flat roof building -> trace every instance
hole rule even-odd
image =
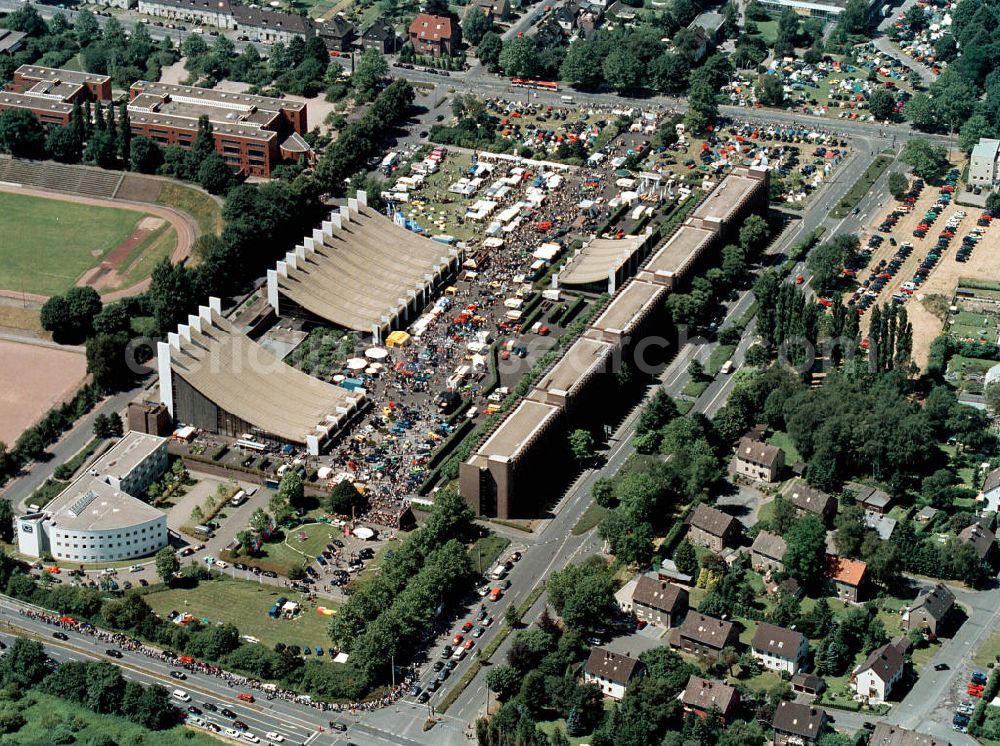
[[[372,334],[379,339],[416,316],[437,287],[457,271],[462,259],[460,251],[418,235],[367,206],[367,193],[360,191],[347,204],[331,214],[325,222],[267,273],[267,295],[269,303],[276,313],[311,316],[343,328]]]
[[[989,138],[982,138],[974,147],[971,154],[968,177],[969,184],[973,186],[982,186],[990,188],[996,183],[998,174],[997,162],[1000,157],[1000,140]]]
[[[319,380],[286,364],[262,346],[236,330],[221,313],[219,298],[210,298],[208,306],[203,306],[163,342],[158,342],[158,364],[161,400],[168,408],[176,421],[212,432],[234,437],[249,434],[271,443],[304,445],[308,453],[315,455],[353,418],[365,399],[363,390],[351,391]]]
[[[675,289],[675,284],[679,277],[686,275],[690,268],[716,240],[717,232],[688,221],[675,231],[655,252],[640,274],[640,279],[662,285],[669,289]]]
[[[761,5],[767,10],[780,12],[789,7],[800,15],[805,16],[833,20],[837,19],[847,6],[847,0],[761,0]],[[873,12],[882,5],[882,0],[869,0],[869,14]]]
[[[22,65],[15,70],[12,82],[0,94],[0,112],[12,109],[24,109],[32,112],[41,123],[64,126],[69,123],[74,103],[84,103],[88,101],[108,101],[112,97],[110,76],[29,65]]]
[[[627,236],[620,239],[595,238],[588,242],[568,260],[558,275],[558,285],[578,286],[599,285],[607,287],[608,291],[613,293],[626,277],[634,273],[635,266],[647,244],[652,242],[652,229],[648,228],[644,234]]]
[[[254,176],[268,177],[273,167],[283,162],[296,162],[303,156],[312,159],[312,151],[302,137],[308,130],[305,104],[281,99],[188,86],[142,81],[137,81],[130,86],[128,110],[132,133],[148,137],[163,145],[172,145],[189,149],[194,142],[200,116],[207,116],[212,126],[216,150],[234,171]]]
[[[114,447],[96,461],[41,510],[17,518],[18,545],[20,553],[34,557],[51,556],[55,559],[86,563],[105,562],[148,556],[167,544],[166,514],[136,497],[144,494],[151,484],[167,470],[168,459],[166,439],[129,431]]]

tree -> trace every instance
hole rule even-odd
[[[87,667],[87,692],[84,704],[91,710],[100,714],[117,714],[120,709],[120,704],[124,691],[125,681],[118,667],[107,661],[90,662]]]
[[[502,50],[499,56],[499,63],[505,74],[510,77],[533,77],[536,72],[538,57],[533,41],[527,36],[510,39],[503,43]]]
[[[869,100],[869,109],[872,115],[878,120],[888,120],[892,118],[895,108],[895,96],[886,89],[877,89],[871,96]]]
[[[933,102],[927,94],[917,92],[914,94],[906,104],[904,110],[904,114],[906,118],[915,128],[926,131],[934,129],[937,124],[937,118]]]
[[[478,58],[487,69],[491,71],[495,71],[499,64],[500,56],[503,44],[501,35],[491,31],[483,36],[476,51]]]
[[[836,517],[836,526],[835,537],[838,553],[846,557],[855,558],[860,557],[861,547],[864,540],[867,528],[864,519],[864,512],[857,505],[849,505],[842,508]]]
[[[932,145],[926,140],[922,138],[911,138],[905,144],[901,158],[906,163],[910,165],[916,175],[924,179],[929,180],[937,178],[948,168],[947,151],[943,146]]]
[[[249,520],[250,527],[259,534],[263,534],[269,527],[271,522],[271,517],[261,508],[257,508],[251,516]]]
[[[813,284],[819,292],[826,293],[832,289],[841,276],[843,268],[853,257],[859,246],[858,236],[851,234],[839,236],[816,247],[808,254],[806,262],[809,269],[813,275]]]
[[[783,560],[787,573],[806,586],[814,587],[822,576],[825,558],[826,536],[825,526],[816,518],[811,516],[802,519],[793,525],[785,535],[787,547]]]
[[[203,160],[198,168],[197,175],[198,183],[207,191],[212,194],[225,194],[234,183],[233,174],[221,155],[214,151]]]
[[[155,173],[163,162],[163,154],[158,144],[153,140],[144,136],[138,136],[130,143],[130,159],[131,169],[140,173],[147,174]]]
[[[304,496],[304,485],[301,477],[297,470],[291,469],[282,476],[277,493],[286,503],[294,507],[301,506]]]
[[[908,180],[904,174],[893,170],[888,177],[888,188],[893,197],[898,198],[902,197],[907,191],[909,187]]]
[[[673,559],[679,572],[693,577],[697,573],[698,567],[697,557],[693,545],[685,538],[679,542],[674,554]]]
[[[626,47],[616,45],[604,60],[602,68],[605,80],[612,89],[621,92],[625,92],[637,89],[641,86],[644,80],[644,66],[634,54]]]
[[[45,149],[54,160],[64,163],[78,163],[82,157],[82,142],[73,127],[52,126],[49,130],[46,138]]]
[[[363,512],[367,505],[367,501],[350,480],[343,480],[335,486],[328,497],[323,501],[324,509],[331,513],[348,516]]]
[[[0,679],[5,685],[14,684],[24,687],[31,687],[39,683],[48,674],[47,657],[44,646],[38,642],[17,636],[9,647],[5,655],[0,660]]]
[[[784,86],[780,76],[775,74],[770,75],[767,74],[759,76],[756,88],[757,99],[765,106],[779,107],[783,104],[784,98]]]
[[[4,498],[0,498],[0,539],[7,543],[12,543],[14,538],[13,524],[14,526],[15,513],[9,500]],[[6,556],[2,559],[6,560]]]
[[[685,120],[687,128],[694,134],[699,134],[717,121],[719,113],[716,89],[706,75],[698,75],[692,74],[688,100],[689,108]]]
[[[95,385],[105,391],[123,390],[131,379],[131,372],[127,365],[126,357],[128,337],[124,332],[115,334],[97,334],[86,341],[87,370]]]
[[[363,53],[351,78],[351,85],[354,92],[356,103],[372,102],[382,89],[389,74],[389,68],[384,56],[377,49],[369,48]]]
[[[45,153],[45,130],[33,113],[25,109],[9,109],[0,114],[0,150],[19,158],[39,158]]]
[[[487,32],[491,30],[492,24],[486,17],[482,10],[479,6],[473,5],[468,8],[461,24],[464,38],[473,46],[478,45]]]
[[[249,555],[253,555],[252,546],[254,539],[253,532],[248,529],[243,529],[236,534],[236,541],[239,546],[239,550]]]
[[[550,600],[568,627],[580,629],[589,629],[604,623],[607,619],[613,604],[613,580],[608,567],[602,559],[596,558],[577,564],[571,565],[551,575],[547,587]]]
[[[987,197],[985,205],[986,210],[994,217],[1000,217],[1000,192],[991,192]]]
[[[961,128],[959,136],[959,146],[964,153],[969,154],[978,142],[984,138],[995,138],[996,130],[983,115],[977,113],[968,118]]]
[[[584,464],[593,461],[595,454],[595,441],[593,435],[589,430],[581,429],[576,429],[571,432],[568,437],[570,449],[573,457],[579,464]]]
[[[180,570],[180,563],[176,551],[171,547],[168,546],[161,549],[155,556],[155,566],[158,575],[165,584],[170,585],[174,577]]]
[[[743,223],[738,234],[740,247],[745,251],[749,253],[754,253],[763,248],[770,236],[770,230],[766,220],[762,217],[758,215],[750,215]]]

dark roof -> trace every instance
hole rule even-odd
[[[674,613],[681,604],[686,603],[687,592],[678,586],[643,574],[639,579],[633,594],[633,602],[669,613]]]
[[[699,504],[689,518],[688,523],[716,537],[724,537],[737,521],[734,517],[710,506]]]
[[[706,711],[714,707],[724,714],[730,710],[738,697],[737,689],[721,682],[705,679],[692,674],[682,695],[682,704],[688,707]]]
[[[823,710],[819,708],[787,701],[781,701],[775,711],[772,724],[775,730],[778,730],[812,740],[818,739],[826,714]]]
[[[986,559],[993,547],[996,537],[991,531],[985,529],[978,523],[974,523],[964,529],[959,534],[959,538],[963,541],[972,545],[981,561]]]
[[[926,589],[919,594],[911,608],[911,612],[923,608],[929,616],[938,621],[942,620],[951,609],[955,602],[955,597],[951,590],[939,583],[932,588]]]
[[[905,665],[905,657],[893,641],[873,650],[866,660],[854,672],[858,674],[871,669],[882,681],[889,681],[901,671]]]
[[[786,499],[796,508],[818,515],[825,515],[830,509],[831,502],[835,505],[835,499],[830,495],[814,488],[801,479],[796,479],[786,493]]]
[[[981,490],[985,493],[1000,487],[1000,468],[995,468],[986,477]]]
[[[339,39],[348,38],[356,34],[356,30],[353,24],[343,17],[339,15],[325,22],[321,30],[322,35],[332,38]]]
[[[234,5],[233,14],[236,21],[240,26],[247,26],[272,30],[279,30],[306,35],[313,30],[313,22],[308,18],[300,15],[271,10],[256,9],[241,5]]]
[[[438,41],[444,39],[451,39],[453,35],[452,18],[445,16],[437,16],[424,13],[420,13],[414,19],[409,28],[410,34],[415,34],[421,39],[427,41]]]
[[[787,578],[779,584],[777,590],[799,598],[803,595],[803,590],[798,581],[794,578]]]
[[[363,37],[368,40],[386,41],[395,39],[396,32],[392,24],[385,17],[380,17],[364,30]]]
[[[752,546],[752,551],[773,559],[782,560],[788,545],[781,536],[767,531],[761,531],[754,540]]]
[[[704,645],[721,650],[730,638],[734,628],[732,623],[698,613],[689,612],[684,621],[678,629],[679,636],[691,639]]]
[[[949,741],[943,740],[894,725],[878,721],[869,741],[870,746],[949,746]]]
[[[858,483],[848,483],[844,489],[853,493],[857,502],[867,505],[883,508],[887,506],[891,501],[891,497],[885,492],[878,488]]]
[[[592,648],[585,666],[585,672],[609,681],[623,685],[627,684],[635,674],[640,662],[635,658],[618,654],[604,648]]]
[[[761,623],[757,628],[751,643],[752,649],[789,660],[795,660],[805,637],[799,632],[768,623]]]
[[[736,454],[740,460],[772,468],[777,465],[782,452],[780,448],[760,441],[756,441],[743,437],[739,443]]]
[[[231,14],[232,12],[229,0],[150,0],[155,4],[182,8],[190,10],[197,10],[203,12],[217,12],[226,15]]]
[[[791,682],[793,686],[797,686],[815,691],[818,691],[824,684],[823,679],[814,674],[801,672],[794,674],[791,678]]]

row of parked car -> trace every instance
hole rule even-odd
[[[972,713],[976,707],[972,700],[965,700],[957,708],[953,718],[953,730],[963,733],[967,733]],[[967,693],[976,700],[982,698],[988,679],[985,673],[974,670],[967,685]]]

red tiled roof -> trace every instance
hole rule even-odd
[[[418,36],[421,40],[430,41],[438,41],[442,39],[451,39],[453,35],[452,22],[450,17],[432,15],[421,13],[415,17],[409,28],[409,32]]]
[[[867,563],[827,554],[825,575],[832,580],[854,586],[860,585],[867,569]]]

